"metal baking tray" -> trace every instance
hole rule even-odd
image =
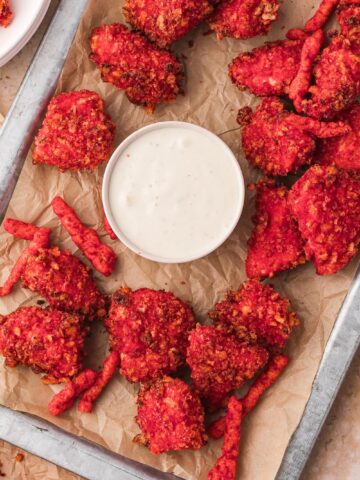
[[[88,0],[61,0],[57,10],[18,92],[11,109],[0,132],[0,221],[3,218],[43,111],[54,91],[61,71]],[[62,430],[41,419],[0,406],[0,439],[6,441],[90,480],[120,478],[124,480],[140,479],[145,480],[174,480],[179,477],[166,474],[113,453],[85,439],[77,437]],[[313,385],[312,392],[301,420],[288,446],[276,480],[295,480],[299,478],[310,453],[360,342],[360,269],[359,269],[340,312],[324,353],[322,361]]]

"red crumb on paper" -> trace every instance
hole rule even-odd
[[[95,382],[97,378],[98,374],[94,371],[90,369],[85,369],[80,373],[71,381],[70,381],[65,385],[64,389],[55,395],[54,395],[48,405],[48,409],[51,414],[55,416],[58,416],[66,411],[71,408],[78,396],[85,390],[91,387]]]
[[[0,26],[5,27],[7,27],[11,22],[13,18],[13,14],[10,8],[9,1],[10,0],[0,0]]]
[[[157,454],[170,451],[190,449],[198,451],[206,442],[204,419],[204,411],[199,398],[183,380],[165,377],[155,382],[142,385],[137,399],[138,413],[136,420],[142,432],[134,438],[134,442],[147,446],[152,453]]]
[[[117,370],[120,365],[120,360],[118,352],[112,351],[105,360],[102,369],[98,374],[97,378],[94,384],[87,390],[85,392],[79,402],[78,406],[78,410],[82,412],[88,413],[92,412],[95,401],[99,397],[106,386],[110,381],[115,374]]]
[[[67,231],[76,245],[77,245],[93,265],[96,270],[106,276],[108,276],[112,274],[115,268],[116,256],[115,252],[108,246],[102,243],[97,233],[94,229],[84,226],[77,216],[74,210],[59,196],[53,198],[52,205],[54,212],[59,218],[63,226]]]
[[[24,454],[22,453],[17,453],[16,457],[15,455],[15,460],[18,462],[22,462],[24,459]]]

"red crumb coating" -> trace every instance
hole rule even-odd
[[[202,398],[210,411],[223,406],[232,390],[239,388],[255,375],[268,361],[268,353],[263,347],[240,342],[233,336],[212,326],[203,326],[197,325],[196,329],[191,332],[189,338],[189,346],[187,352],[187,362],[191,369],[191,376],[195,390]]]
[[[315,66],[313,72],[315,82],[309,89],[309,98],[305,98],[301,103],[300,107],[302,112],[314,118],[331,119],[343,110],[347,108],[353,103],[360,92],[360,56],[353,53],[350,41],[342,36],[336,36],[332,40],[329,46],[324,49]]]
[[[349,170],[356,172],[360,172],[360,105],[356,102],[351,108],[338,116],[337,119],[348,123],[351,128],[350,132],[342,136],[321,140],[319,143],[318,153],[316,159],[317,162],[325,165],[331,165],[333,164],[342,169]]]
[[[347,265],[357,252],[360,239],[360,181],[353,177],[347,172],[332,166],[313,165],[294,185],[289,193],[289,204],[295,217],[298,222],[300,231],[305,242],[305,250],[308,260],[313,259],[317,273],[321,275],[336,273]]]
[[[288,189],[282,186],[278,186],[273,182],[268,180],[259,182],[255,187],[257,191],[256,204],[256,213],[253,218],[255,226],[248,243],[248,251],[246,261],[246,273],[249,278],[271,278],[279,272],[285,270],[297,267],[299,265],[305,263],[305,256],[303,248],[303,242],[297,224],[292,215],[288,205]]]
[[[111,240],[115,240],[118,238],[112,229],[110,224],[104,212],[103,225],[106,232],[110,238]]]
[[[208,314],[216,324],[228,330],[236,335],[240,340],[263,344],[273,350],[283,349],[294,327],[298,326],[299,322],[295,313],[290,310],[290,302],[287,298],[283,298],[269,285],[265,285],[254,279],[246,282],[236,291],[230,291],[226,296],[225,300],[216,304],[214,310]]]
[[[11,22],[13,18],[13,14],[10,8],[9,1],[10,0],[0,0],[0,26],[3,27],[7,27]]]
[[[305,97],[308,91],[311,82],[313,65],[325,42],[325,34],[321,29],[316,31],[306,39],[302,49],[300,66],[297,74],[290,86],[288,97],[293,100],[294,104],[298,110],[301,110],[301,102]]]
[[[280,7],[279,0],[227,0],[220,3],[217,7],[214,14],[210,17],[209,24],[210,28],[215,32],[219,40],[225,37],[230,37],[238,39],[246,39],[261,35],[266,35],[270,28],[271,23],[277,19],[278,15],[278,11]]]
[[[287,93],[290,85],[297,73],[300,62],[302,47],[304,43],[304,39],[297,40],[286,40],[266,43],[263,47],[257,48],[249,52],[242,53],[232,61],[229,67],[229,75],[233,83],[241,90],[247,89],[252,93],[258,96],[281,96]]]
[[[322,28],[326,23],[338,4],[340,0],[322,0],[321,4],[313,17],[306,22],[305,27],[305,31],[310,32],[314,32],[317,30]]]
[[[339,6],[337,10],[337,18],[340,25],[342,34],[350,40],[351,44],[351,48],[354,53],[360,54],[360,1],[355,2],[346,0],[340,1]]]
[[[22,277],[26,268],[29,258],[37,252],[39,248],[46,247],[49,242],[50,230],[46,228],[39,228],[35,234],[33,239],[30,243],[28,247],[22,252],[17,261],[15,265],[11,271],[9,276],[4,284],[0,289],[0,297],[5,296],[11,293],[13,289],[16,284]]]
[[[137,399],[138,413],[136,420],[143,433],[135,437],[134,442],[147,446],[152,453],[157,454],[170,451],[190,449],[198,451],[207,441],[204,423],[204,411],[199,398],[183,380],[165,377],[153,383],[142,385]]]
[[[111,83],[121,90],[125,90],[127,96],[130,101],[136,104],[145,106],[148,111],[152,112],[159,103],[168,103],[174,101],[179,93],[181,93],[180,83],[183,78],[183,67],[176,57],[170,51],[160,49],[139,34],[131,32],[123,24],[113,24],[111,25],[103,25],[94,29],[90,37],[91,55],[91,60],[99,67],[103,81]]]
[[[35,235],[41,229],[34,225],[10,218],[6,218],[4,221],[3,226],[6,231],[12,235],[18,238],[32,241]],[[44,233],[47,231],[49,237],[51,233],[51,229],[41,228]]]
[[[338,135],[349,132],[349,127],[343,123],[321,123],[312,119],[299,116],[285,110],[284,105],[278,97],[270,97],[262,100],[255,112],[249,120],[248,108],[246,106],[246,122],[242,122],[244,116],[241,109],[238,116],[239,123],[249,122],[242,131],[242,146],[247,160],[268,175],[279,175],[284,176],[290,173],[295,173],[303,166],[312,162],[316,146],[314,135],[322,137]]]
[[[73,209],[59,196],[53,198],[52,205],[54,212],[59,218],[63,226],[67,231],[74,242],[84,254],[92,264],[96,270],[106,276],[108,276],[112,274],[115,268],[116,256],[115,252],[108,246],[102,243],[96,231],[89,227],[85,227],[78,217]]]
[[[243,403],[234,396],[232,396],[229,401],[225,421],[225,434],[222,449],[222,454],[217,460],[213,468],[208,472],[208,480],[236,480],[236,474],[240,443],[241,431],[241,427],[243,416]]]
[[[82,352],[86,330],[82,326],[82,318],[77,315],[53,310],[46,310],[36,307],[23,307],[6,316],[0,316],[0,352],[5,358],[7,367],[15,367],[19,364],[30,367],[36,373],[46,373],[45,383],[61,383],[77,374],[82,366]]]
[[[48,409],[51,414],[55,416],[58,416],[66,411],[71,408],[78,396],[85,390],[89,388],[93,385],[97,378],[98,374],[94,371],[90,369],[85,369],[76,377],[72,381],[68,382],[62,391],[61,391],[52,398],[48,405]]]
[[[35,140],[35,147],[32,154],[34,164],[45,164],[58,167],[60,171],[73,170],[92,170],[96,168],[102,163],[108,160],[111,154],[115,131],[115,126],[104,110],[104,102],[96,92],[85,90],[59,94],[51,100],[42,126]]]
[[[243,405],[243,417],[254,409],[264,394],[274,383],[288,364],[289,360],[287,356],[279,354],[272,357],[270,360],[266,369],[254,382],[243,399],[241,400]],[[214,439],[219,439],[224,435],[226,428],[226,415],[211,423],[207,430],[210,437]]]
[[[126,0],[123,8],[124,16],[134,29],[142,32],[152,41],[162,48],[168,47],[173,43],[181,38],[206,18],[213,10],[212,2],[208,0]]]
[[[106,300],[104,296],[98,289],[92,276],[91,270],[82,263],[79,259],[68,252],[60,250],[56,245],[55,247],[39,249],[28,258],[25,270],[22,279],[22,286],[40,295],[47,300],[52,307],[61,310],[71,312],[76,312],[85,316],[89,320],[96,318],[103,318],[106,314]]]
[[[94,404],[96,400],[100,395],[106,386],[110,381],[115,374],[117,370],[120,365],[120,360],[118,352],[114,352],[116,351],[110,353],[104,362],[102,370],[98,374],[95,382],[89,389],[85,391],[78,405],[78,410],[87,413],[91,413],[93,409]]]
[[[119,289],[113,296],[109,316],[104,322],[110,336],[111,349],[120,353],[121,372],[130,382],[143,382],[150,381],[177,370],[184,362],[188,340],[188,334],[195,325],[195,319],[192,309],[186,304],[169,292],[152,290],[144,288],[134,291],[125,287]]]

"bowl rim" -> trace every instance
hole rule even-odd
[[[245,184],[243,174],[239,163],[235,155],[228,145],[219,137],[208,129],[189,122],[177,121],[162,121],[147,125],[135,131],[124,139],[117,147],[112,154],[106,166],[103,179],[102,188],[102,201],[105,214],[108,221],[117,238],[129,249],[139,256],[158,263],[175,264],[185,263],[197,260],[203,258],[213,252],[218,248],[228,239],[235,229],[239,221],[243,211],[245,199]],[[203,253],[183,258],[171,258],[159,256],[142,250],[130,240],[125,235],[115,220],[112,214],[109,198],[110,184],[112,172],[117,162],[124,150],[141,136],[152,131],[169,127],[174,128],[187,128],[201,133],[217,141],[227,153],[229,158],[232,162],[238,180],[239,196],[238,206],[232,223],[218,242],[210,248],[204,249]]]

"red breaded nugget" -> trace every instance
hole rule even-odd
[[[225,435],[222,447],[222,454],[217,460],[213,468],[208,472],[208,480],[236,480],[236,475],[237,463],[240,444],[241,426],[244,414],[243,413],[243,404],[234,396],[232,396],[229,401],[225,421]]]
[[[337,10],[337,18],[340,25],[342,34],[351,41],[351,48],[353,52],[359,55],[360,53],[360,3],[358,0],[357,2],[346,0],[340,1],[339,6]]]
[[[308,98],[303,99],[300,105],[296,105],[298,111],[315,118],[330,119],[334,118],[340,112],[351,106],[360,92],[360,56],[356,54],[352,51],[351,42],[346,38],[340,35],[333,38],[328,47],[324,49],[313,69],[313,74],[315,82],[309,89]]]
[[[319,142],[319,146],[316,158],[316,162],[326,165],[335,165],[340,168],[346,170],[350,170],[356,172],[360,172],[360,105],[356,103],[348,110],[346,110],[336,118],[349,124],[351,128],[350,132],[344,135],[334,138],[324,139]]]
[[[0,0],[0,26],[5,27],[7,27],[11,22],[13,18],[13,14],[10,8],[9,1],[10,0]]]
[[[248,123],[242,131],[242,146],[247,160],[268,175],[285,175],[289,173],[296,172],[303,166],[312,162],[316,146],[314,135],[321,137],[331,137],[349,132],[349,127],[343,123],[322,123],[310,118],[301,117],[285,110],[284,105],[278,97],[270,97],[262,100],[252,117],[247,106],[244,119],[243,110],[239,111],[238,120],[240,124]]]
[[[160,48],[165,48],[181,38],[194,28],[208,16],[214,10],[210,0],[126,0],[123,9],[124,16],[134,29],[143,32],[149,39],[157,44]]]
[[[105,360],[102,369],[97,375],[96,381],[86,390],[81,399],[78,405],[78,410],[82,412],[88,413],[92,412],[95,401],[99,397],[106,386],[110,381],[115,374],[120,364],[120,360],[118,352],[113,351],[115,352],[111,352]]]
[[[69,234],[74,242],[81,250],[92,264],[96,270],[105,276],[109,276],[114,272],[115,264],[117,258],[115,252],[108,246],[102,243],[96,231],[89,227],[85,227],[78,217],[73,209],[59,196],[56,196],[51,203],[55,214],[59,217],[62,224]]]
[[[293,268],[301,264],[305,263],[305,256],[303,248],[303,243],[297,224],[292,215],[287,202],[288,194],[288,188],[281,186],[277,186],[274,182],[268,181],[263,181],[258,183],[255,187],[257,191],[256,204],[256,213],[253,219],[255,226],[248,243],[248,251],[246,261],[246,273],[249,278],[259,278],[272,277],[281,271]]]
[[[278,11],[280,7],[279,0],[227,0],[220,3],[217,7],[214,14],[210,17],[209,24],[210,28],[215,32],[219,40],[225,37],[230,37],[238,39],[246,39],[261,35],[266,35],[270,28],[271,23],[277,19],[278,15]]]
[[[111,25],[103,25],[94,29],[90,37],[91,55],[91,60],[99,67],[103,81],[111,83],[121,90],[125,90],[127,96],[130,101],[136,104],[145,106],[148,111],[152,112],[159,103],[168,103],[174,101],[179,93],[181,93],[180,83],[183,77],[183,71],[182,66],[175,56],[170,52],[159,48],[140,35],[129,31],[124,24],[113,24]]]
[[[72,381],[68,382],[62,391],[61,391],[52,398],[48,405],[48,410],[52,415],[57,416],[63,413],[72,407],[76,399],[81,393],[83,391],[91,387],[97,379],[98,375],[96,372],[90,369],[85,369],[76,377]]]
[[[343,171],[331,166],[314,165],[294,184],[289,195],[289,205],[299,225],[300,232],[305,242],[305,252],[309,260],[313,260],[318,274],[322,275],[335,273],[346,266],[357,252],[360,239],[360,181]]]
[[[293,40],[285,40],[266,43],[263,47],[257,48],[249,52],[242,53],[232,61],[229,67],[229,75],[233,83],[241,90],[247,89],[252,93],[258,96],[269,96],[273,95],[280,96],[285,95],[288,91],[290,85],[297,73],[299,67],[304,38]]]
[[[50,248],[43,248],[38,250],[29,257],[22,278],[22,286],[40,295],[47,300],[52,307],[63,311],[76,312],[85,316],[89,320],[96,318],[102,318],[107,314],[106,305],[106,300],[104,296],[98,289],[92,276],[91,270],[87,267],[77,258],[67,251],[62,251],[57,246]]]
[[[109,333],[111,349],[120,353],[121,372],[130,382],[145,382],[150,381],[177,370],[184,362],[186,350],[188,343],[188,334],[195,325],[195,319],[192,309],[186,304],[169,292],[152,290],[144,288],[134,291],[128,288],[121,288],[113,296],[109,316],[105,321],[105,325]]]
[[[224,300],[215,305],[214,310],[209,313],[210,318],[219,326],[236,335],[238,339],[254,343],[260,343],[275,351],[284,347],[294,327],[298,326],[299,322],[295,313],[290,310],[290,303],[287,298],[283,298],[269,285],[265,285],[254,279],[246,282],[240,287],[238,291],[230,291]]]
[[[104,110],[104,102],[96,92],[85,90],[59,94],[51,100],[42,126],[35,140],[35,147],[32,154],[34,164],[45,164],[58,167],[60,171],[73,170],[92,170],[96,168],[103,162],[107,161],[111,154],[115,131],[115,126]]]
[[[152,453],[157,454],[170,451],[190,449],[195,450],[200,449],[207,441],[204,423],[204,410],[198,397],[183,380],[165,377],[153,383],[142,385],[137,399],[138,413],[136,420],[143,433],[134,437],[134,442],[147,446]]]
[[[191,376],[195,390],[204,401],[210,411],[224,406],[230,392],[242,386],[250,379],[268,362],[268,352],[259,345],[251,345],[239,342],[234,336],[212,326],[198,326],[190,334],[186,360],[191,369]]]
[[[36,307],[23,307],[6,316],[0,315],[0,352],[5,358],[7,367],[15,367],[19,364],[30,367],[36,373],[45,373],[44,383],[61,383],[76,375],[82,367],[82,352],[84,344],[84,339],[87,332],[82,326],[82,318],[73,313],[67,313],[54,310],[46,310]]]

